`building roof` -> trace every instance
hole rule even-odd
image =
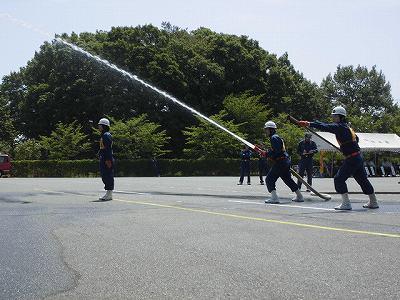
[[[400,138],[397,134],[379,133],[356,133],[359,138],[359,144],[361,151],[366,152],[379,152],[383,151],[396,152],[400,152]],[[313,133],[312,138],[317,145],[320,151],[337,151],[336,149],[320,138]],[[339,147],[334,134],[327,132],[316,132],[321,136],[333,144]]]

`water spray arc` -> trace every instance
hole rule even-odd
[[[201,113],[172,96],[165,92],[155,87],[134,75],[120,68],[106,60],[94,55],[83,49],[59,37],[54,40],[71,48],[76,51],[81,53],[88,57],[97,61],[113,69],[135,81],[138,82],[161,95],[193,113],[227,133],[252,149],[259,148],[242,138]],[[331,199],[330,195],[322,194],[317,191],[311,186],[296,172],[292,169],[290,169],[291,173],[310,189],[316,195],[325,200],[329,200]]]
[[[81,53],[91,58],[104,64],[126,76],[133,80],[138,82],[150,89],[162,95],[166,98],[181,106],[207,121],[207,122],[211,123],[222,130],[226,132],[234,137],[254,150],[255,145],[254,145],[235,134],[219,124],[213,120],[202,114],[191,107],[180,101],[174,97],[163,91],[155,87],[134,75],[120,68],[106,60],[92,54],[81,48],[58,37],[57,36],[56,41],[64,44]]]
[[[47,38],[52,39],[53,37],[53,35],[41,28],[33,25],[25,21],[15,17],[8,13],[1,13],[0,11],[0,19],[4,19],[9,21],[22,27],[32,31],[38,33],[43,36]]]

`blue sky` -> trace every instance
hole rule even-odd
[[[179,1],[175,0],[161,1],[148,0],[144,1],[112,0],[0,0],[0,77],[18,69],[27,63],[45,40],[50,40],[47,36],[11,20],[8,15],[21,20],[51,34],[104,30],[108,30],[113,26],[132,26],[150,24],[160,26],[163,21],[168,21],[174,25],[192,30],[202,26],[220,32],[248,36],[258,41],[263,48],[278,55],[288,52],[289,58],[297,70],[301,71],[307,78],[318,83],[330,73],[334,73],[338,65],[361,65],[370,68],[374,65],[385,74],[386,80],[391,82],[393,99],[400,103],[400,41],[399,37],[400,19],[400,1],[394,0],[259,0],[248,1],[226,0]]]

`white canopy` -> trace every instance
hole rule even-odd
[[[361,151],[365,152],[369,151],[370,152],[386,151],[393,152],[400,152],[400,138],[397,134],[375,133],[356,133],[359,138],[359,144]],[[317,145],[319,151],[337,151],[337,150],[317,136],[312,133],[312,138]],[[333,144],[339,147],[334,134],[326,132],[316,132],[321,136]]]

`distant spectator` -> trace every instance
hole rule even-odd
[[[248,146],[246,145],[244,145],[242,150],[240,153],[241,160],[240,169],[240,177],[238,185],[242,185],[243,183],[244,177],[247,176],[247,184],[249,185],[251,184],[250,175],[250,161],[252,153]]]
[[[372,176],[376,176],[376,166],[374,162],[373,161],[369,161],[368,163],[371,175]]]
[[[258,167],[260,183],[262,185],[264,185],[264,175],[265,177],[269,170],[269,166],[268,166],[266,157],[264,157],[260,154],[259,153],[258,162]],[[267,147],[261,142],[263,141],[259,141],[259,145],[263,148]]]
[[[160,177],[160,172],[158,162],[156,158],[157,157],[152,157],[152,159],[151,160],[154,174],[156,177]]]
[[[306,172],[307,176],[307,182],[310,186],[312,185],[313,161],[313,155],[318,152],[316,143],[311,140],[311,133],[306,133],[303,140],[298,145],[297,152],[301,158],[299,162],[299,174],[302,178]],[[302,182],[299,179],[297,182],[299,189],[301,189]],[[307,191],[309,191],[307,187]]]
[[[391,172],[392,163],[388,161],[383,161],[381,166],[382,168],[382,176],[388,176],[390,175],[392,171]]]

